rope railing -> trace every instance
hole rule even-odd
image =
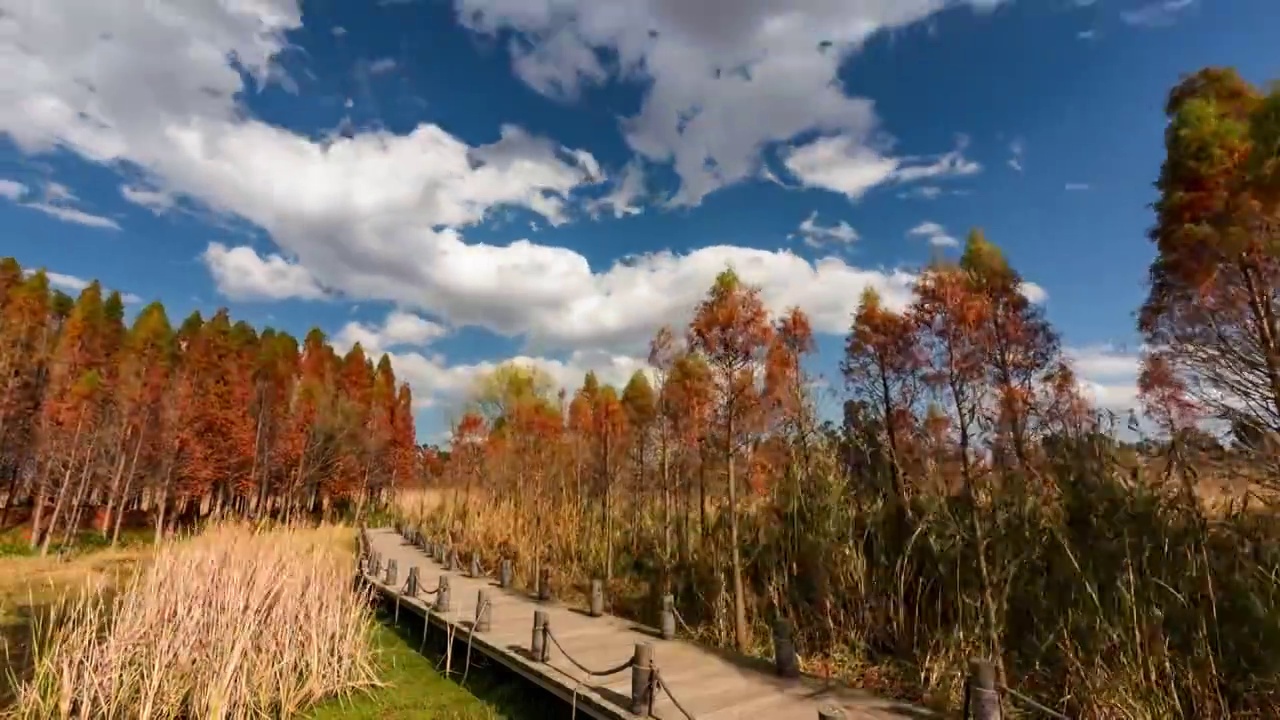
[[[694,715],[683,706],[672,692],[670,688],[661,676],[660,670],[655,666],[652,669],[652,685],[661,689],[671,702],[674,707],[688,720],[695,720]],[[651,697],[657,693],[650,692]],[[650,706],[650,714],[653,711]]]
[[[604,669],[593,669],[571,655],[551,629],[550,616],[546,608],[534,611],[534,623],[528,655],[534,663],[549,663],[552,646],[570,664],[584,675],[573,689],[572,704],[574,718],[581,687],[590,678],[610,677],[630,670],[632,674],[630,712],[636,716],[653,717],[654,703],[660,691],[686,720],[697,720],[672,691],[653,659],[653,646],[647,642],[636,643],[632,657],[615,666]],[[458,552],[449,543],[429,540],[418,530],[398,528],[400,534],[448,571],[464,571]],[[794,677],[800,673],[789,623],[779,618],[773,628],[775,670],[779,676]],[[466,662],[462,677],[464,683],[471,665],[472,643],[476,635],[489,631],[491,606],[486,590],[480,589],[476,606],[476,620],[467,633]],[[666,641],[674,638],[677,625],[690,635],[695,633],[676,609],[672,595],[664,595],[659,621],[660,637]],[[441,615],[453,611],[448,601],[448,575],[441,575],[435,590],[417,590],[423,596],[445,592],[428,610]],[[552,592],[549,568],[543,567],[537,575],[534,597],[541,604],[551,600]],[[589,616],[600,617],[603,613],[603,582],[597,579],[591,582]],[[500,558],[497,570],[502,589],[511,588],[512,564],[511,558]],[[474,578],[489,577],[494,571],[481,565],[478,553],[473,551],[467,575]],[[374,552],[362,528],[362,550],[372,558],[373,567],[372,578],[377,581],[382,557]],[[998,720],[999,715],[970,714],[970,682],[965,683],[965,717],[977,720]],[[418,567],[410,568],[411,578],[397,591],[390,583],[385,583],[397,596],[410,595],[418,575]],[[818,711],[818,720],[843,720],[844,712],[834,707],[821,707]],[[1029,704],[1057,718],[1065,717],[1026,698]],[[983,692],[994,692],[992,685],[974,686],[988,689]],[[1010,695],[1023,697],[1005,688]],[[452,627],[449,635],[452,646]]]
[[[635,663],[635,656],[614,667],[599,671],[590,669],[572,656],[562,645],[552,632],[548,626],[544,626],[545,635],[569,662],[581,671],[591,677],[605,677],[618,674],[631,668]]]
[[[1002,716],[1002,696],[1006,696],[1031,709],[1056,720],[1072,720],[1068,716],[1037,701],[997,680],[994,664],[985,659],[971,659],[969,663],[969,673],[964,682],[964,720],[1000,720]]]

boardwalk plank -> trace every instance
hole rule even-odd
[[[427,633],[453,632],[458,640],[471,640],[472,650],[501,663],[567,701],[575,703],[578,712],[598,718],[635,718],[628,712],[631,683],[631,670],[607,677],[591,677],[573,665],[553,643],[548,663],[533,662],[528,655],[535,609],[547,611],[553,636],[574,659],[595,672],[614,667],[629,659],[637,642],[649,642],[665,683],[697,720],[733,720],[737,719],[816,720],[819,706],[834,705],[844,710],[847,720],[881,720],[938,717],[933,713],[813,678],[783,679],[769,672],[769,664],[746,658],[736,658],[681,640],[662,640],[632,621],[607,615],[595,618],[558,602],[540,603],[526,593],[501,589],[490,577],[470,578],[463,572],[448,572],[390,528],[370,529],[366,535],[373,551],[398,562],[398,578],[395,588],[383,584],[384,577],[364,579],[389,598],[398,598],[399,611],[429,618]],[[419,568],[421,588],[435,589],[441,576],[449,577],[452,610],[442,614],[429,610],[436,596],[424,593],[415,598],[401,597],[410,566]],[[470,629],[475,617],[477,590],[489,592],[491,631],[471,636]],[[682,720],[684,716],[660,690],[654,704],[653,717],[659,720]],[[459,669],[466,660],[454,654],[452,666]]]

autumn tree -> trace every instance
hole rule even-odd
[[[44,552],[74,539],[87,516],[100,533],[117,541],[129,512],[149,511],[158,538],[181,523],[192,523],[210,515],[274,513],[286,520],[335,502],[344,508],[361,503],[418,474],[421,460],[414,427],[412,391],[397,381],[388,356],[375,365],[364,357],[339,359],[321,331],[311,332],[301,353],[292,335],[268,328],[262,332],[220,310],[207,320],[195,311],[174,330],[160,302],[141,307],[128,327],[126,297],[91,281],[75,299],[51,288],[43,270],[27,271],[9,257],[0,261],[0,468],[6,523],[15,508],[30,505],[31,541]]]
[[[885,307],[879,293],[869,286],[863,291],[845,346],[841,369],[851,401],[863,404],[868,419],[883,432],[883,447],[887,448],[890,474],[895,494],[905,503],[908,496],[903,465],[903,446],[911,421],[911,414],[922,390],[921,375],[925,360],[919,341],[916,325],[908,317]]]
[[[726,269],[719,274],[706,297],[698,307],[689,330],[688,341],[690,348],[704,356],[712,371],[715,393],[715,413],[722,435],[722,451],[727,473],[730,568],[734,610],[735,643],[739,651],[745,652],[750,641],[739,539],[739,492],[735,461],[738,450],[751,442],[761,420],[761,392],[757,382],[767,351],[774,338],[774,329],[771,325],[758,288],[744,285],[732,269]]]
[[[992,393],[988,360],[990,353],[988,328],[991,324],[992,308],[988,298],[976,291],[970,276],[962,267],[940,263],[924,271],[915,285],[916,300],[911,310],[911,317],[918,329],[926,370],[925,380],[951,420],[956,431],[964,496],[968,507],[969,528],[976,546],[985,639],[999,674],[1003,677],[1002,650],[993,580],[987,553],[987,528],[980,509],[981,495],[978,488],[982,470],[975,464],[974,449],[982,434],[981,421],[986,414]]]
[[[989,419],[989,427],[993,428],[998,460],[1004,462],[1005,453],[1011,450],[1015,466],[1024,473],[1031,467],[1031,438],[1042,418],[1038,415],[1037,391],[1046,375],[1060,360],[1060,340],[1045,317],[1043,309],[1027,297],[1021,275],[1010,266],[1000,249],[988,241],[982,231],[975,229],[969,234],[959,265],[967,274],[972,290],[985,304],[983,339],[988,377],[996,397],[995,416]]]
[[[1139,326],[1148,346],[1149,376],[1169,383],[1157,405],[1167,405],[1169,389],[1179,389],[1211,416],[1238,424],[1251,424],[1268,433],[1280,432],[1280,88],[1265,94],[1228,68],[1206,68],[1182,80],[1169,94],[1165,109],[1169,122],[1165,132],[1166,155],[1157,184],[1156,222],[1149,235],[1157,251],[1149,271],[1150,290],[1139,315]]]
[[[652,431],[657,411],[655,394],[647,376],[643,371],[636,371],[623,389],[621,403],[626,419],[633,473],[631,530],[632,552],[638,551],[642,517],[647,497],[646,479]]]

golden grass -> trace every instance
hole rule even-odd
[[[214,527],[193,539],[160,545],[146,567],[115,589],[90,582],[57,603],[50,616],[36,628],[34,673],[19,688],[12,718],[233,718],[288,717],[324,697],[376,684],[370,609],[352,587],[351,529],[331,526],[315,530],[287,529],[256,533],[246,525],[230,524]],[[70,567],[47,570],[52,578],[74,572]]]

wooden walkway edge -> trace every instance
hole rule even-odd
[[[575,713],[604,720],[643,718],[630,712],[633,680],[630,665],[603,678],[586,674],[573,661],[596,673],[623,665],[632,657],[637,644],[648,643],[652,649],[652,663],[684,711],[660,688],[654,689],[651,717],[661,720],[735,720],[887,720],[895,718],[937,718],[936,713],[815,678],[782,679],[753,659],[730,656],[680,639],[662,640],[656,630],[610,615],[591,618],[587,612],[552,601],[540,602],[523,592],[503,589],[490,577],[471,578],[462,570],[449,572],[390,527],[362,531],[359,577],[401,612],[410,612],[425,619],[424,632],[445,632],[470,645],[470,650],[498,663],[574,706]],[[530,652],[535,611],[544,612],[551,630],[547,662],[537,661]],[[484,590],[489,598],[490,629],[473,632],[479,591]],[[452,607],[441,613],[432,608],[436,596],[430,594],[447,575]],[[417,568],[420,591],[415,598],[405,593],[410,568]],[[466,658],[455,653],[451,660],[454,669],[462,667]],[[395,561],[395,578],[388,577],[388,561]]]

